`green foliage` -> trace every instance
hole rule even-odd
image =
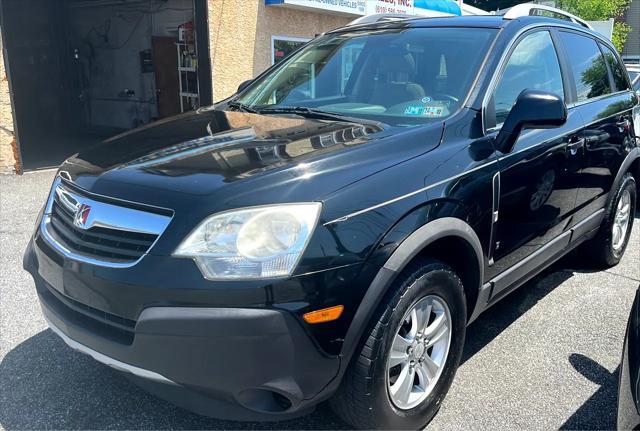
[[[628,35],[632,30],[631,26],[625,23],[621,22],[615,22],[613,30],[612,42],[618,51],[622,52],[624,46]]]
[[[586,20],[595,21],[607,20],[611,18],[619,18],[628,7],[632,0],[558,0],[556,3],[559,8],[566,10]],[[618,51],[622,51],[628,34],[632,30],[627,24],[617,21],[614,25],[612,41]]]
[[[556,0],[556,7],[563,9],[586,20],[593,21],[598,21],[607,20],[611,18],[619,18],[628,7],[632,0]],[[490,11],[508,8],[517,4],[521,3],[526,0],[468,0],[468,3],[485,10]],[[624,45],[627,37],[631,29],[630,26],[622,22],[616,22],[614,25],[612,41],[618,51],[622,51]]]
[[[631,0],[558,0],[556,3],[559,8],[566,10],[586,20],[607,20],[610,18],[615,18],[620,16],[629,5]]]

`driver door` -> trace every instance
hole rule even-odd
[[[571,110],[565,125],[558,128],[524,130],[510,153],[501,155],[499,159],[499,172],[494,179],[494,194],[500,198],[494,204],[494,219],[488,278],[496,277],[493,294],[500,296],[506,292],[506,288],[544,263],[540,262],[561,250],[569,243],[568,226],[576,202],[579,163],[572,160],[567,146],[578,139],[577,134],[582,124],[580,118],[575,111]],[[507,117],[519,94],[526,88],[550,92],[566,99],[566,82],[563,78],[558,55],[551,32],[547,30],[537,30],[525,34],[512,50],[486,108],[486,120],[489,131],[496,134]]]

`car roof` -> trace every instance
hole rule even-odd
[[[536,23],[552,25],[563,25],[595,34],[588,29],[578,24],[572,22],[549,17],[533,16],[525,16],[511,19],[498,15],[467,15],[465,16],[431,17],[415,17],[403,19],[398,19],[382,20],[377,22],[347,26],[336,29],[326,33],[336,33],[357,30],[377,30],[381,29],[445,27],[461,27],[484,28],[492,28],[497,29],[509,27],[524,27]]]

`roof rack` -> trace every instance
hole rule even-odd
[[[554,18],[572,22],[589,29],[594,30],[592,26],[586,21],[570,13],[560,9],[540,4],[528,3],[520,4],[507,9],[497,11],[495,14],[501,16],[505,19],[513,19],[525,16],[540,16]]]
[[[350,26],[362,24],[368,24],[389,21],[396,21],[415,18],[424,18],[424,17],[417,15],[402,14],[396,13],[395,14],[389,13],[384,14],[374,14],[363,16],[352,21],[347,24],[347,26]]]

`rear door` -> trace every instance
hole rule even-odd
[[[566,125],[558,128],[525,130],[520,136],[512,151],[501,156],[499,162],[499,176],[494,179],[494,190],[499,194],[492,232],[492,246],[487,278],[500,274],[495,280],[493,295],[500,295],[505,288],[541,264],[538,260],[548,257],[555,250],[561,250],[568,242],[566,235],[568,221],[574,209],[577,191],[576,175],[578,171],[568,156],[568,145],[578,139],[578,134],[583,124],[579,115],[570,109]],[[491,94],[485,109],[486,126],[489,133],[497,133],[520,93],[527,88],[550,92],[567,99],[566,82],[560,66],[559,58],[551,32],[545,28],[525,34],[516,44],[501,71],[495,89]],[[554,249],[547,253],[536,253],[546,246]]]
[[[564,48],[568,62],[569,74],[575,89],[574,99],[571,105],[579,112],[585,123],[581,136],[580,145],[573,148],[571,156],[580,164],[579,182],[580,186],[576,203],[576,213],[572,224],[581,226],[574,238],[599,226],[604,206],[617,174],[626,155],[635,145],[632,111],[637,101],[618,55],[609,47],[584,33],[561,30],[558,34]]]

